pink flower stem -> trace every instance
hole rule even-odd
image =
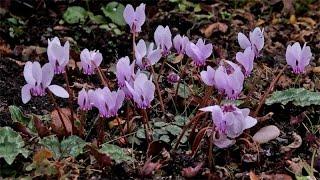
[[[66,134],[68,134],[68,133],[65,123],[64,123],[62,115],[59,107],[52,93],[50,92],[52,91],[47,90],[49,91],[47,91],[51,100],[54,105],[54,107],[57,112],[61,122],[62,122],[62,124]]]
[[[159,84],[157,80],[155,80],[155,83],[157,91],[159,98],[161,109],[162,113],[165,113],[165,110],[163,101],[160,89]],[[155,72],[153,66],[151,66],[151,70],[153,75],[155,75]]]
[[[151,133],[151,137],[150,139],[150,134],[149,130],[148,126],[149,128],[148,121],[148,117],[146,109],[142,109],[143,121],[144,128],[145,132],[146,139],[148,144],[149,146],[149,144],[152,140],[152,135]]]
[[[259,100],[259,104],[255,111],[253,115],[253,117],[257,117],[258,114],[262,106],[265,102],[267,97],[273,90],[280,77],[282,74],[286,69],[288,65],[285,65],[278,74],[272,81],[269,86],[269,87],[265,93]]]
[[[173,149],[172,148],[172,152],[176,151],[176,150],[178,147],[182,138],[187,130],[193,123],[197,122],[199,118],[203,116],[203,115],[207,113],[208,112],[201,112],[199,113],[192,118],[189,122],[189,123],[184,126],[182,131],[178,138],[178,139]]]
[[[67,68],[66,68],[64,73],[63,73],[65,81],[66,81],[67,86],[67,90],[69,94],[68,103],[71,115],[70,119],[72,127],[72,132],[75,132],[76,130],[74,123],[74,113],[72,104],[74,103],[72,103],[73,99],[73,93],[71,89],[67,73]]]

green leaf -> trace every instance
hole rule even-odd
[[[112,21],[118,25],[122,26],[126,25],[126,24],[123,17],[123,12],[125,8],[122,4],[114,1],[109,3],[106,6],[101,8],[101,9],[106,17],[110,18]]]
[[[161,135],[168,134],[168,133],[165,128],[161,128],[159,129],[154,129],[153,134]]]
[[[17,155],[21,153],[25,158],[27,158],[29,154],[29,151],[26,149],[24,147],[25,144],[22,138],[19,133],[15,132],[14,130],[9,127],[0,127],[0,157],[4,158],[6,162],[10,165],[12,164],[15,159]]]
[[[139,130],[138,128],[136,135],[138,138],[145,139],[146,137],[145,138],[145,133],[144,128],[140,128]]]
[[[71,136],[70,136],[66,139],[64,139],[61,143],[61,147],[62,157],[69,157],[67,156],[77,157],[78,155],[83,153],[83,148],[85,147],[86,143],[86,142],[79,137],[74,135]]]
[[[88,15],[87,11],[83,8],[79,6],[70,6],[72,7],[68,7],[68,9],[64,12],[63,17],[63,18],[67,23],[72,24],[80,23],[84,23]]]
[[[163,135],[160,137],[160,141],[161,140],[168,143],[170,142],[170,139],[168,135]]]
[[[186,117],[184,116],[178,115],[174,117],[175,122],[173,124],[177,125],[178,126],[184,126],[189,119]]]
[[[49,135],[51,136],[47,136],[41,139],[39,142],[41,144],[51,151],[52,152],[53,152],[54,159],[59,159],[61,157],[60,144],[58,139],[56,135]]]
[[[175,136],[179,135],[180,134],[182,130],[179,126],[173,125],[169,125],[164,128],[171,134]]]
[[[158,121],[160,122],[155,122],[154,125],[156,127],[162,127],[167,125],[167,123],[166,122]]]
[[[314,92],[307,90],[303,88],[292,88],[282,91],[276,91],[266,100],[266,104],[269,105],[275,104],[276,103],[280,103],[284,105],[290,102],[297,106],[305,106],[316,105],[320,105],[320,93],[318,92]]]
[[[70,157],[68,156],[76,157],[80,154],[83,153],[83,148],[85,147],[86,143],[86,142],[77,136],[70,136],[62,141],[60,144],[59,141],[56,135],[50,135],[52,136],[43,137],[45,138],[41,139],[39,143],[43,145],[47,148],[54,153],[54,158],[57,159],[64,157]]]
[[[16,106],[12,105],[10,106],[9,107],[9,111],[11,115],[11,120],[12,118],[13,122],[19,122],[25,125],[27,125],[30,121],[32,119],[24,115],[20,108]]]
[[[107,23],[107,22],[104,16],[100,15],[95,15],[91,12],[88,11],[87,13],[88,13],[89,18],[92,23],[97,24],[103,24]]]
[[[189,97],[191,93],[189,88],[186,84],[182,83],[179,85],[178,94],[179,96],[185,99]]]
[[[101,148],[100,151],[107,154],[114,160],[118,163],[125,161],[131,161],[133,160],[132,157],[127,155],[123,149],[118,146],[112,144],[104,143]]]

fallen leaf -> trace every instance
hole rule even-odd
[[[200,170],[203,165],[203,162],[199,163],[194,168],[192,167],[183,168],[181,172],[182,176],[188,178],[192,178],[196,176]]]
[[[114,128],[115,127],[125,123],[125,120],[120,119],[122,118],[117,117],[113,120],[108,122],[108,125],[110,129]]]
[[[304,22],[308,24],[313,27],[315,27],[317,23],[316,22],[316,21],[309,17],[300,17],[302,18],[298,18],[299,23],[300,22]]]
[[[254,136],[253,135],[253,140],[261,144],[266,143],[276,138],[280,135],[280,131],[277,127],[273,125],[269,125],[262,128],[256,132]]]
[[[50,130],[44,125],[43,124],[39,117],[35,115],[33,115],[33,118],[32,118],[36,129],[40,138],[42,138],[46,136],[50,135]]]
[[[49,150],[45,148],[44,148],[42,149],[41,149],[35,153],[34,157],[33,155],[33,160],[35,163],[39,163],[39,164],[45,160],[52,158],[53,158],[53,153]]]
[[[209,37],[215,32],[219,31],[223,33],[224,33],[228,30],[228,26],[224,23],[218,22],[211,24],[206,27],[200,29],[201,33],[203,33],[207,39]]]
[[[285,75],[281,75],[278,81],[278,84],[283,88],[285,88],[291,86],[292,82],[291,78],[289,78],[289,77]]]
[[[290,17],[289,22],[291,22],[289,23],[293,25],[296,24],[297,20],[295,15],[293,13]]]
[[[260,179],[267,180],[292,180],[292,177],[286,174],[274,174],[268,175],[263,173],[260,177]]]
[[[320,74],[320,66],[316,66],[318,67],[313,67],[312,69],[313,73],[315,73]]]
[[[250,180],[259,180],[259,177],[252,171],[251,170],[249,174]]]
[[[302,140],[301,136],[294,132],[292,135],[292,136],[294,140],[292,143],[286,146],[282,146],[280,149],[280,150],[282,153],[287,152],[293,149],[299,148],[302,144]]]
[[[174,64],[180,63],[184,56],[184,54],[177,54],[179,55],[175,56],[173,61],[171,62]]]
[[[154,157],[160,154],[161,154],[161,153],[163,149],[170,150],[170,145],[167,143],[161,140],[157,140],[159,141],[154,141],[149,144],[147,152],[147,156],[150,157]]]
[[[69,118],[71,115],[71,113],[69,109],[67,108],[59,108],[60,113],[61,115],[61,119],[57,110],[53,110],[50,115],[52,120],[51,123],[52,131],[61,136],[67,135],[65,134],[65,130],[63,126],[62,122],[63,121],[66,127],[67,134],[72,134],[72,126],[71,122]],[[62,121],[61,120],[62,117]]]
[[[88,147],[90,151],[89,151],[91,155],[93,155],[96,160],[98,163],[101,169],[102,168],[107,167],[111,165],[112,164],[112,160],[111,160],[110,156],[105,153],[99,152],[99,150],[94,147],[90,145],[86,146]]]

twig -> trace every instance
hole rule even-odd
[[[162,113],[165,113],[165,110],[163,101],[160,89],[159,84],[156,79],[155,81],[154,79],[156,87],[158,93],[161,109]],[[153,66],[151,66],[151,70],[153,75],[155,75],[155,72]]]
[[[275,78],[274,78],[272,82],[271,82],[269,87],[265,93],[259,100],[259,104],[255,111],[253,115],[253,117],[257,117],[258,114],[260,109],[261,109],[262,106],[265,102],[267,97],[273,90],[273,89],[277,82],[280,77],[284,71],[287,67],[287,65],[285,65]]]

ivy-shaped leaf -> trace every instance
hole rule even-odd
[[[19,133],[15,132],[14,130],[9,127],[0,127],[0,158],[4,158],[6,162],[10,165],[12,164],[17,155],[21,153],[25,158],[27,158],[29,154],[29,151],[26,149],[24,147],[25,144],[22,138]]]
[[[63,17],[63,18],[67,23],[72,24],[80,23],[84,23],[88,15],[86,10],[82,7],[78,6],[70,6],[72,7],[68,7],[68,9],[64,12]]]
[[[164,128],[171,134],[175,136],[179,135],[180,134],[182,130],[179,126],[173,125],[169,125]]]
[[[116,163],[119,163],[125,161],[131,161],[133,160],[132,157],[127,155],[123,149],[118,146],[112,144],[104,143],[106,144],[102,144],[100,151],[101,152],[108,154],[112,159],[116,161]]]
[[[169,143],[170,141],[170,137],[167,135],[162,135],[160,138],[160,140],[165,141],[163,142]]]
[[[47,148],[54,153],[54,158],[57,159],[64,157],[70,157],[68,156],[76,157],[80,154],[83,153],[83,148],[85,147],[86,143],[86,142],[77,136],[70,136],[59,143],[59,141],[56,135],[52,135],[50,136],[44,137],[44,138],[40,140],[40,144],[44,145]]]
[[[31,118],[24,115],[20,108],[16,106],[12,105],[10,106],[9,107],[9,111],[11,115],[11,118],[13,122],[19,122],[25,125],[26,125],[30,122]]]
[[[179,115],[178,115],[174,117],[175,122],[173,124],[177,125],[178,126],[184,126],[189,119],[187,117]]]
[[[110,18],[115,24],[122,26],[126,25],[126,24],[123,17],[123,12],[125,8],[124,5],[123,5],[120,3],[114,1],[109,3],[106,6],[101,8],[101,9],[106,17]]]
[[[276,91],[266,100],[266,104],[269,105],[275,104],[276,103],[280,103],[284,105],[290,102],[297,106],[305,106],[316,105],[320,105],[320,93],[318,92],[314,92],[307,90],[303,88],[292,88],[282,91]]]
[[[190,89],[189,88],[186,84],[182,83],[179,85],[178,91],[178,95],[183,98],[186,99],[191,95]]]

